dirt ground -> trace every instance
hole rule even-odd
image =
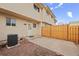
[[[61,56],[61,54],[57,54],[57,53],[49,50],[45,48],[39,46],[33,43],[28,41],[29,40],[24,40],[24,39],[19,42],[21,44],[16,47],[8,49],[9,48],[3,47],[5,48],[0,48],[0,56]]]

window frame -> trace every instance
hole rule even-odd
[[[6,24],[7,26],[11,26],[11,18],[7,17],[6,18]]]
[[[16,26],[16,20],[12,18],[11,20],[11,24],[12,26]]]
[[[33,23],[33,28],[36,28],[37,26],[37,24]]]
[[[16,19],[8,17],[6,17],[6,25],[9,26],[16,26]]]
[[[28,24],[28,30],[31,30],[32,29],[31,24]]]
[[[34,4],[33,3],[33,7],[36,11],[40,12],[40,8],[38,7]]]

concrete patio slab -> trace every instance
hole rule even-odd
[[[51,50],[51,51],[55,51],[66,56],[78,56],[79,55],[78,51],[78,47],[72,42],[61,40],[48,38],[44,37],[40,37],[40,38],[29,39],[29,41],[30,41],[41,46]]]

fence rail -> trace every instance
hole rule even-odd
[[[54,26],[42,27],[41,33],[42,31],[42,36],[53,38],[55,38],[65,40],[71,41],[77,43],[79,43],[79,26],[75,25],[56,25]]]

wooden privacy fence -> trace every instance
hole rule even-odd
[[[79,43],[79,26],[75,25],[53,25],[55,26],[42,27],[41,33],[42,31],[42,36],[53,38],[65,40],[71,41],[77,43]]]
[[[50,37],[60,39],[65,39],[66,41],[67,37],[67,27],[69,26],[65,25],[61,26],[57,25],[59,26],[51,26],[51,33]]]
[[[51,33],[51,26],[46,26],[48,27],[42,27],[41,33],[42,31],[42,36],[50,37],[51,35],[50,31]]]
[[[74,43],[79,43],[79,26],[69,26],[68,29],[68,40],[71,41],[76,42]]]

